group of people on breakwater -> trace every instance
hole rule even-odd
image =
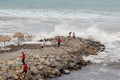
[[[68,37],[71,37],[76,38],[75,32],[69,32]],[[41,48],[44,48],[45,44],[45,43],[47,40],[45,37],[42,41],[41,46]],[[59,45],[56,46],[60,47],[62,40],[61,41],[60,36],[57,40],[57,44]]]
[[[73,32],[69,32],[68,38],[69,37],[71,37],[76,38],[75,33],[74,31],[73,34],[71,33]],[[58,46],[59,48],[60,44],[62,41],[59,37],[57,41],[58,42]],[[72,34],[73,36],[70,35]]]
[[[23,68],[23,72],[22,73],[24,74],[24,78],[25,78],[28,70],[28,65],[25,61],[26,55],[23,51],[22,54],[22,60]],[[60,36],[57,40],[57,47],[60,47],[62,40],[61,41]],[[48,39],[44,39],[43,41],[42,39],[41,48],[44,48],[45,44],[45,43],[47,40]],[[68,38],[69,37],[77,38],[75,36],[75,32],[73,32],[73,36],[71,36],[72,32],[69,32]]]

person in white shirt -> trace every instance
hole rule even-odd
[[[45,44],[45,40],[44,39],[41,43],[41,48],[44,48]]]

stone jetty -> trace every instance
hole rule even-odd
[[[89,56],[90,55],[98,55],[96,54],[105,50],[105,46],[99,42],[95,41],[87,40],[89,39],[75,38],[75,39],[68,37],[62,36],[58,36],[61,38],[62,42],[60,47],[57,47],[57,41],[58,35],[57,37],[48,39],[49,43],[50,41],[51,43],[52,44],[41,49],[37,44],[37,46],[30,44],[32,45],[24,45],[26,49],[18,48],[20,49],[14,51],[1,54],[0,55],[0,80],[44,80],[47,78],[52,78],[63,75],[64,74],[69,74],[71,70],[75,70],[80,69],[84,66],[91,62],[85,62],[82,58],[83,55]],[[24,51],[26,55],[27,58],[26,58],[25,62],[29,65],[29,69],[25,78],[24,79],[24,74],[22,74],[22,69],[21,52]],[[29,47],[30,46],[32,47]]]

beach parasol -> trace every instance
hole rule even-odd
[[[14,38],[18,38],[18,47],[19,45],[19,39],[24,37],[24,34],[20,32],[16,32],[13,36]]]
[[[5,42],[10,41],[12,39],[8,36],[2,35],[0,37],[0,42],[4,42],[4,46],[5,46]]]

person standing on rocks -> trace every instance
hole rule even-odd
[[[71,33],[73,32],[69,32],[69,36],[67,37],[71,37]]]
[[[47,42],[47,40],[48,39],[44,38],[44,41]]]
[[[75,32],[73,32],[73,38],[77,38],[75,36]]]
[[[58,47],[59,47],[62,41],[59,37],[57,41],[58,43]]]
[[[24,52],[22,52],[22,60],[23,66],[25,63],[25,58],[26,56]]]
[[[24,79],[27,73],[28,67],[28,65],[26,63],[23,65],[23,72],[21,73],[25,73],[24,77]]]
[[[46,41],[44,40],[42,40],[41,44],[41,48],[44,48],[45,44]]]

